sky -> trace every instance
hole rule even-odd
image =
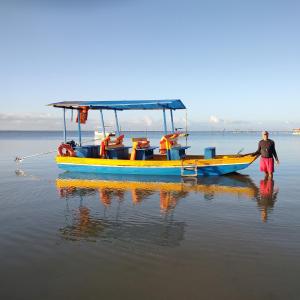
[[[186,122],[186,112],[175,112],[176,125],[183,126],[187,123],[191,130],[233,129],[262,130],[289,130],[300,125],[300,42],[299,38],[300,18],[300,2],[288,0],[205,0],[150,0],[0,0],[0,100],[1,104],[0,119],[0,130],[62,129],[61,110],[45,106],[54,101],[72,100],[157,99],[181,99],[188,107]],[[123,112],[120,116],[124,129],[160,129],[162,117],[158,112],[142,113]],[[83,129],[90,129],[97,126],[99,116],[91,113],[91,123]],[[112,123],[112,116],[108,114],[105,119],[108,124]]]

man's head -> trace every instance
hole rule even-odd
[[[265,140],[267,140],[269,136],[269,135],[268,131],[263,131],[262,134],[262,138]]]

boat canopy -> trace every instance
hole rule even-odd
[[[180,99],[169,99],[167,100],[122,100],[100,101],[67,101],[52,103],[48,105],[50,106],[69,109],[77,109],[83,106],[89,107],[90,109],[117,110],[157,110],[170,109],[170,110],[185,109],[186,108]]]
[[[66,109],[77,110],[78,114],[76,120],[78,124],[79,145],[81,146],[81,123],[84,124],[87,118],[87,110],[82,108],[86,108],[100,111],[100,119],[102,127],[102,131],[105,137],[105,124],[103,114],[103,110],[110,110],[114,111],[115,118],[116,130],[119,137],[120,135],[120,128],[118,118],[118,111],[129,110],[161,110],[163,113],[163,122],[164,132],[166,136],[168,132],[167,127],[166,113],[166,109],[170,111],[171,123],[171,132],[175,132],[174,122],[173,117],[173,111],[179,109],[186,109],[185,105],[184,105],[180,99],[169,99],[165,100],[121,100],[99,101],[67,101],[52,103],[47,105],[63,109],[64,142],[67,142],[66,112]]]

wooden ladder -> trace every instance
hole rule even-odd
[[[198,175],[197,162],[196,160],[194,164],[184,164],[184,160],[182,160],[181,169],[181,176],[184,177],[197,177]]]

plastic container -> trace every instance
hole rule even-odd
[[[207,159],[211,159],[215,158],[216,154],[216,148],[214,147],[208,147],[204,149],[204,158]]]

